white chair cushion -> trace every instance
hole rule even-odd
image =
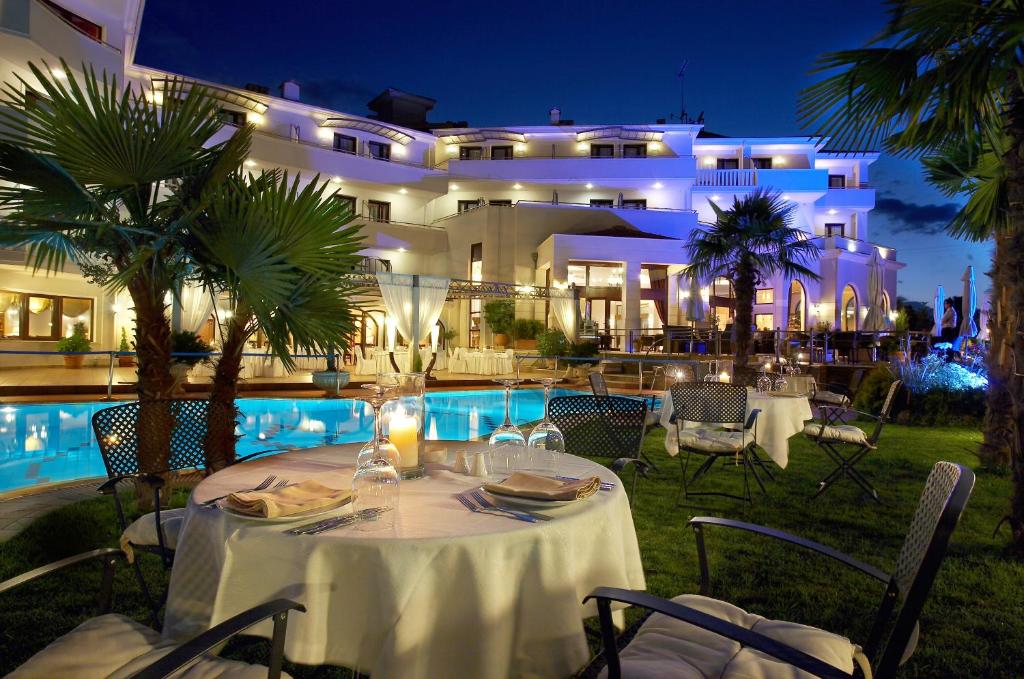
[[[845,395],[825,390],[818,390],[813,393],[811,400],[828,404],[840,406],[846,406],[850,405],[850,399]]]
[[[752,433],[746,430],[741,431],[719,430],[708,428],[687,428],[680,431],[678,437],[680,446],[694,450],[712,453],[732,453],[741,451],[754,440]]]
[[[623,678],[631,679],[661,679],[668,677],[683,679],[813,679],[811,675],[757,651],[744,647],[739,643],[662,614],[654,613],[641,626],[634,638],[620,655]],[[815,628],[790,622],[770,620],[747,612],[729,603],[697,595],[682,595],[672,601],[757,632],[798,649],[848,673],[852,673],[856,662],[870,679],[872,670],[860,648],[844,637]]]
[[[867,440],[867,434],[861,429],[853,425],[827,425],[823,427],[821,424],[809,423],[804,427],[804,433],[812,438],[838,442],[848,443],[856,445],[864,445],[874,448]]]
[[[124,551],[129,562],[133,561],[134,555],[131,545],[155,546],[159,544],[156,528],[155,513],[149,513],[138,518],[123,532],[120,538],[120,548]],[[172,550],[176,549],[185,514],[185,508],[161,510],[160,516],[166,548]]]
[[[177,644],[168,640],[162,640],[159,633],[122,615],[109,614],[87,620],[71,631],[52,642],[7,676],[16,679],[52,679],[58,677],[73,677],[80,679],[126,678],[140,671],[172,650]],[[191,679],[258,679],[266,676],[267,668],[207,655],[191,666],[173,676]]]

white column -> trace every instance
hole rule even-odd
[[[629,261],[624,263],[623,268],[622,298],[623,304],[623,327],[627,330],[636,330],[641,326],[640,313],[641,291],[640,281],[641,263],[637,261]],[[633,349],[629,346],[628,351]]]

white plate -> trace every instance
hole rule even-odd
[[[351,497],[346,503],[325,508],[319,508],[286,516],[276,517],[268,517],[256,516],[239,512],[226,504],[226,499],[219,500],[215,503],[218,508],[226,513],[238,518],[246,519],[260,522],[277,523],[283,523],[318,517],[344,508],[351,504]]]
[[[547,500],[543,500],[493,493],[481,487],[481,492],[497,504],[503,504],[511,506],[517,506],[535,509],[545,509],[559,507],[579,502],[579,500],[569,500],[563,501]]]

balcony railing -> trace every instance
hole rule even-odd
[[[651,207],[637,207],[625,205],[594,205],[587,203],[578,203],[558,201],[519,200],[511,205],[496,205],[492,207],[531,207],[558,208],[562,207],[571,208],[580,208],[600,210],[622,210],[685,214],[696,214],[695,210],[690,209]],[[456,213],[449,214],[434,220],[435,224],[481,208],[491,206],[486,202],[482,202],[474,206],[463,209]]]
[[[434,165],[435,169],[445,169],[450,161],[490,161],[497,162],[517,160],[539,160],[554,159],[577,160],[592,160],[596,161],[607,160],[634,160],[695,159],[692,155],[649,154],[644,156],[630,156],[619,153],[611,156],[593,156],[586,153],[552,153],[543,154],[516,154],[510,157],[492,158],[488,156],[474,157],[465,157],[453,156],[440,160]]]
[[[751,187],[757,185],[757,171],[753,169],[715,169],[713,170],[697,170],[696,177],[696,186],[701,187]]]
[[[817,236],[809,239],[818,245],[822,250],[844,250],[851,253],[857,253],[870,256],[873,249],[877,248],[882,258],[891,261],[897,261],[897,250],[894,248],[843,236]]]

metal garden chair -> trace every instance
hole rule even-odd
[[[124,555],[119,549],[103,548],[72,556],[33,570],[0,583],[0,594],[70,566],[96,559],[104,562],[96,616],[89,619],[36,653],[12,673],[9,677],[93,677],[126,676],[144,679],[179,676],[178,671],[189,666],[189,676],[252,676],[251,671],[260,667],[237,661],[220,658],[209,652],[256,624],[269,618],[273,619],[273,633],[267,672],[268,679],[276,679],[281,676],[283,653],[289,610],[306,611],[302,605],[286,599],[273,600],[238,614],[180,645],[162,638],[158,632],[122,615],[109,613],[115,565]]]
[[[138,426],[142,403],[135,401],[100,410],[93,415],[92,426],[109,479],[98,488],[100,493],[113,496],[122,545],[131,560],[139,585],[154,611],[154,623],[160,605],[151,595],[140,568],[133,555],[135,551],[157,555],[166,569],[170,569],[184,516],[184,508],[162,509],[161,497],[166,473],[202,469],[205,464],[205,440],[210,416],[230,418],[233,429],[235,414],[210,409],[209,400],[169,399],[146,403],[149,426],[143,429]],[[126,479],[147,485],[153,490],[155,511],[128,522],[118,489]],[[163,469],[157,472],[142,472],[137,454],[145,437],[153,437],[153,445],[168,445],[168,458]],[[234,460],[240,462],[273,451],[261,451]],[[166,432],[170,432],[169,443],[165,440]]]
[[[866,374],[865,369],[858,368],[853,372],[848,386],[836,383],[826,383],[822,389],[815,382],[814,389],[809,398],[811,405],[819,409],[824,424],[834,424],[844,413],[848,411],[861,385]]]
[[[804,434],[811,438],[837,465],[835,469],[819,483],[819,487],[814,497],[818,497],[842,477],[847,477],[856,483],[876,502],[880,501],[876,490],[872,485],[855,467],[867,454],[876,449],[884,425],[888,420],[897,394],[902,384],[901,380],[895,380],[890,386],[881,411],[878,415],[872,415],[851,409],[848,410],[873,420],[875,424],[870,435],[856,425],[815,423],[805,425]],[[842,454],[841,447],[854,449],[850,453]]]
[[[930,474],[891,575],[831,548],[786,532],[722,518],[698,517],[688,522],[695,529],[701,576],[701,595],[683,595],[667,601],[644,592],[598,587],[584,600],[597,599],[605,659],[610,679],[625,677],[684,676],[724,676],[729,666],[746,676],[814,676],[829,679],[850,679],[855,676],[891,679],[916,648],[919,634],[919,618],[958,521],[974,486],[974,473],[950,462],[937,462]],[[704,541],[705,528],[712,526],[734,529],[772,538],[832,559],[865,574],[886,586],[863,650],[845,637],[822,630],[783,621],[765,620],[728,603],[707,597],[710,592],[709,568]],[[611,613],[612,601],[654,610],[619,656]]]
[[[670,389],[673,406],[673,420],[676,424],[679,455],[682,472],[681,492],[686,499],[692,496],[722,496],[751,501],[748,470],[752,473],[762,492],[767,493],[757,470],[758,466],[772,476],[766,466],[756,454],[756,422],[759,410],[755,409],[747,416],[747,391],[745,387],[717,382],[676,383]],[[708,491],[694,492],[689,489],[710,471],[718,460],[733,461],[743,465],[744,496],[729,493]],[[688,468],[692,454],[706,458],[690,479],[688,477]],[[686,423],[697,423],[698,427],[686,427]]]
[[[619,471],[630,465],[635,466],[630,499],[632,503],[636,493],[637,476],[646,475],[649,465],[641,459],[641,449],[644,437],[647,406],[644,400],[620,396],[599,397],[590,395],[573,395],[552,398],[549,403],[548,418],[557,426],[564,436],[566,453],[587,457],[611,458],[611,469]]]
[[[605,378],[602,373],[594,372],[589,374],[588,378],[590,382],[593,395],[600,398],[609,398],[609,392]],[[655,426],[659,423],[659,414],[656,408],[656,396],[651,394],[648,404],[644,427],[644,437]],[[658,467],[646,454],[641,451],[641,455],[646,464],[652,469],[657,471]]]

